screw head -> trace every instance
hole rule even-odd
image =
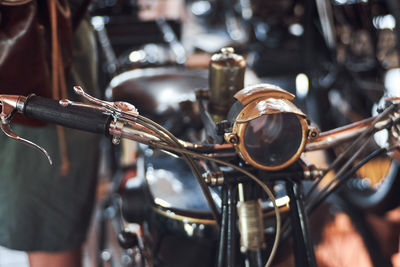
[[[225,47],[221,48],[221,50],[222,54],[226,55],[233,54],[234,52],[234,48],[232,47]]]
[[[112,139],[112,143],[115,145],[116,145],[120,144],[121,140],[120,138],[114,136]]]
[[[237,144],[238,142],[238,137],[237,136],[232,134],[233,135],[229,136],[229,143],[233,144]]]

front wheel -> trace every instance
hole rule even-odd
[[[370,161],[357,171],[354,178],[350,179],[343,188],[343,192],[348,200],[350,202],[355,206],[362,209],[376,213],[381,214],[398,206],[400,199],[400,173],[399,164],[394,160],[387,157],[381,157]]]

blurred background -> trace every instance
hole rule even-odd
[[[275,84],[296,95],[294,103],[306,113],[313,124],[321,131],[332,129],[366,118],[374,114],[377,104],[383,96],[400,96],[400,71],[399,67],[400,35],[400,2],[396,0],[151,0],[93,0],[90,9],[90,19],[96,34],[98,54],[99,85],[104,99],[128,101],[137,106],[141,114],[150,117],[176,131],[193,126],[178,116],[179,123],[167,119],[188,101],[194,101],[193,89],[207,89],[208,67],[212,54],[219,52],[222,47],[233,47],[235,52],[244,56],[247,63],[246,84],[262,82]],[[397,162],[385,156],[372,161],[359,171],[344,187],[339,194],[328,199],[327,206],[311,220],[311,230],[315,244],[318,266],[400,266],[399,246],[400,212],[398,207],[400,195],[399,172]],[[121,151],[115,151],[108,139],[102,142],[103,155],[101,159],[97,206],[85,251],[85,266],[132,266],[129,257],[117,243],[117,233],[112,226],[113,211],[107,203],[112,195],[116,192],[123,176],[129,176],[129,159],[125,162]],[[3,249],[0,253],[0,266],[27,266],[25,254]],[[306,158],[322,167],[329,162],[344,148],[338,147],[324,154],[308,154]],[[105,228],[109,227],[107,247],[101,247],[99,239]],[[276,265],[291,266],[290,255]],[[381,137],[377,136],[375,143],[371,143],[371,151],[378,145]]]

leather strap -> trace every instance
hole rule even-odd
[[[65,76],[63,62],[59,45],[57,26],[57,9],[55,0],[47,0],[48,7],[49,11],[51,28],[51,37],[52,59],[52,95],[54,99],[66,98],[67,97]],[[57,132],[59,143],[60,154],[61,160],[61,164],[60,175],[67,175],[70,169],[70,163],[68,155],[66,140],[64,128],[61,126],[57,126]]]

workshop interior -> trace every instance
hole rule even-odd
[[[237,267],[290,266],[301,267],[400,266],[400,0],[29,0],[0,0],[0,92],[1,114],[0,163],[0,232],[0,267],[70,266],[75,267]]]

